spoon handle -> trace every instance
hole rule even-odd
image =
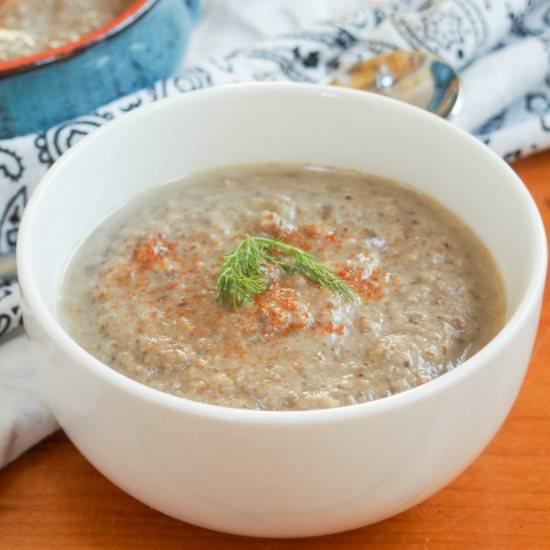
[[[10,279],[16,277],[16,258],[14,253],[4,256],[0,256],[0,279]]]

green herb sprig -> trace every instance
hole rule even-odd
[[[334,293],[339,294],[347,299],[353,298],[355,294],[351,287],[328,268],[314,258],[311,254],[277,239],[247,235],[239,245],[225,256],[219,277],[217,281],[217,296],[222,303],[231,307],[236,308],[249,301],[254,295],[264,293],[269,288],[269,281],[266,275],[266,269],[269,264],[280,267],[289,273],[300,273],[312,281]]]

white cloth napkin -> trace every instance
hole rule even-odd
[[[115,101],[88,115],[69,121],[37,135],[24,136],[0,142],[0,255],[14,249],[21,212],[39,179],[61,154],[94,129],[127,112],[162,98],[214,85],[252,80],[291,80],[305,82],[324,82],[337,67],[395,48],[417,48],[433,51],[461,72],[463,109],[451,121],[471,132],[506,159],[512,160],[550,146],[550,81],[548,77],[550,44],[550,0],[403,0],[300,0],[211,0],[191,41],[186,64],[180,75],[158,83],[153,87]],[[33,376],[27,341],[20,335],[0,339],[0,467],[58,427],[40,397],[40,391]],[[17,287],[14,283],[0,281],[0,335],[20,325]]]

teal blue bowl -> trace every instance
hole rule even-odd
[[[199,15],[202,0],[136,0],[122,14],[107,25],[73,43],[37,54],[0,63],[0,140],[45,130],[65,120],[90,112],[119,97],[147,87],[177,71],[180,65],[191,30]]]

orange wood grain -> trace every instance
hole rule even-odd
[[[541,324],[534,354],[524,386],[510,416],[494,440],[469,469],[450,485],[427,501],[398,516],[378,524],[342,534],[313,539],[279,541],[243,538],[216,533],[176,521],[150,509],[125,494],[96,472],[61,433],[52,436],[0,472],[0,549],[108,549],[141,548],[145,549],[256,550],[301,549],[334,550],[367,548],[382,549],[498,549],[503,548],[550,549],[550,289],[547,285]],[[514,166],[527,185],[542,211],[546,226],[550,228],[550,151],[518,162]]]

